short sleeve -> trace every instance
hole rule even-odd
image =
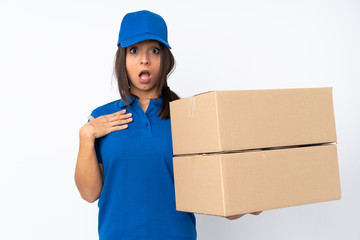
[[[100,142],[98,138],[96,138],[94,144],[96,155],[97,159],[99,164],[102,164],[102,160],[100,152]],[[97,116],[94,116],[94,110],[91,114],[91,117],[92,115],[95,119]],[[88,122],[90,121],[89,119]]]

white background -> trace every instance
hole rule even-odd
[[[128,12],[145,9],[151,10],[164,16],[169,28],[169,39],[178,66],[169,81],[169,86],[183,98],[211,90],[288,88],[332,86],[338,139],[338,152],[342,192],[342,200],[267,211],[258,216],[247,215],[233,222],[224,218],[202,215],[197,215],[198,240],[229,239],[360,239],[359,217],[360,187],[359,137],[360,109],[360,2],[347,0],[251,1],[168,1],[112,1],[74,0],[50,1],[0,0],[0,90],[1,104],[0,239],[35,239],[39,240],[76,239],[97,240],[97,203],[90,204],[81,199],[73,180],[74,171],[78,148],[78,132],[93,108],[118,98],[117,87],[112,77],[113,63],[121,18]]]

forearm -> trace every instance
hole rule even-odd
[[[103,182],[103,178],[99,166],[96,155],[94,144],[94,139],[84,136],[80,132],[80,140],[78,156],[76,165],[75,174],[75,182],[78,189],[83,199],[89,202],[94,202],[99,198],[102,188]]]

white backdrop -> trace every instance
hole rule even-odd
[[[156,12],[164,17],[169,27],[169,39],[178,66],[169,81],[169,86],[183,98],[210,90],[292,88],[333,86],[335,114],[338,139],[338,152],[343,200],[267,211],[258,216],[247,215],[233,222],[224,218],[202,215],[197,215],[198,240],[230,239],[360,239],[359,219],[360,183],[359,140],[360,104],[360,1],[353,0],[243,1],[193,1],[114,1],[74,0],[50,1],[0,0],[0,65],[1,129],[0,208],[0,239],[34,239],[39,240],[76,239],[97,240],[97,203],[90,204],[82,200],[76,189],[73,177],[78,148],[78,132],[93,108],[118,98],[117,87],[112,77],[112,70],[120,21],[127,12],[146,9]]]

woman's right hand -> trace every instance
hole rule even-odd
[[[132,122],[131,113],[126,114],[126,109],[110,114],[101,116],[97,118],[90,116],[88,118],[90,121],[80,128],[80,136],[86,137],[94,140],[115,131],[126,129],[129,126],[126,124]]]
[[[243,214],[236,215],[225,217],[229,220],[234,220],[239,218],[247,214],[248,213],[245,213]],[[250,214],[254,215],[258,215],[263,212],[261,211],[257,212],[251,212]]]

